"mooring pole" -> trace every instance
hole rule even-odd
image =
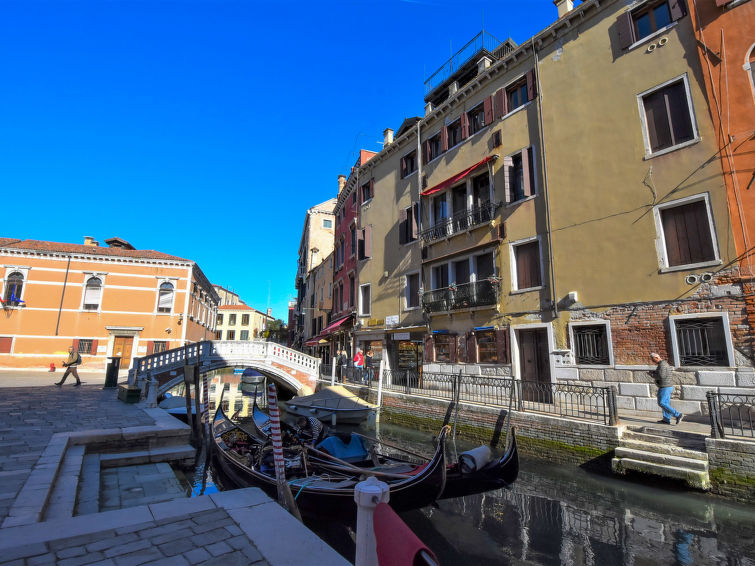
[[[271,425],[271,434],[277,484],[278,498],[279,503],[283,508],[287,510],[295,517],[301,521],[301,516],[286,479],[285,474],[285,465],[283,453],[280,424],[280,414],[278,406],[276,386],[273,382],[268,385],[268,413],[270,417]]]

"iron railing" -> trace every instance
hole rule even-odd
[[[724,438],[728,436],[755,438],[755,395],[726,394],[710,391],[706,393],[708,403],[711,425],[711,438]]]
[[[448,237],[488,223],[493,219],[496,210],[500,205],[499,203],[487,202],[481,205],[456,213],[452,216],[438,221],[431,227],[422,231],[420,235],[424,242],[430,242]]]
[[[426,96],[445,81],[478,53],[483,50],[493,53],[501,42],[485,31],[482,31],[458,51],[445,63],[425,81],[425,96]]]
[[[516,411],[541,413],[600,422],[610,425],[618,425],[618,418],[615,389],[607,386],[600,387],[588,385],[561,383],[547,383],[521,380],[503,377],[483,376],[458,373],[425,372],[417,370],[391,370],[383,369],[383,390],[418,395],[449,401],[461,401],[494,407],[509,408],[509,402]],[[378,368],[373,368],[371,380],[366,378],[366,369],[348,367],[342,369],[343,381],[372,388],[378,388]]]
[[[424,312],[444,312],[454,310],[484,306],[493,306],[498,303],[500,288],[499,281],[495,277],[474,282],[453,285],[448,287],[424,292],[422,296],[422,304]]]

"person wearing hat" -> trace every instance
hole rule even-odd
[[[675,418],[675,424],[679,424],[682,420],[684,415],[675,409],[670,405],[670,401],[674,386],[672,378],[672,369],[668,362],[662,359],[658,353],[653,352],[650,355],[651,360],[657,364],[655,371],[649,373],[653,376],[658,387],[657,398],[657,403],[662,410],[663,418],[657,422],[665,424],[671,424],[671,417]]]

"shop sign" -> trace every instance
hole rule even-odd
[[[395,333],[392,335],[394,341],[409,340],[410,340],[410,333]]]
[[[392,316],[387,316],[385,319],[385,326],[388,327],[394,327],[398,325],[399,321],[399,316],[397,315],[390,315]]]

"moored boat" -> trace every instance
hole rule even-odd
[[[341,423],[358,424],[364,421],[376,407],[360,398],[342,386],[327,386],[312,395],[296,397],[284,402],[280,402],[281,408],[289,414],[299,416],[314,417],[322,421],[328,422],[335,416],[336,422]]]

